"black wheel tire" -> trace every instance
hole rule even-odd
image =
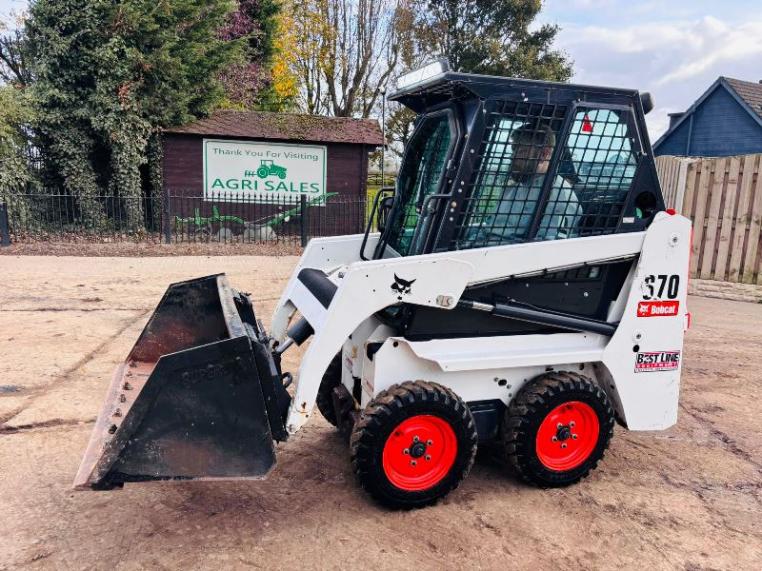
[[[334,426],[338,426],[332,393],[334,388],[338,386],[341,382],[342,371],[341,352],[334,357],[325,372],[320,385],[316,399],[316,404],[320,412],[329,423]]]
[[[473,464],[477,449],[477,434],[475,422],[467,405],[452,391],[435,383],[416,381],[393,386],[376,396],[364,410],[351,435],[350,444],[352,466],[359,483],[378,503],[393,509],[413,509],[433,504],[456,488],[468,474]],[[416,491],[408,491],[394,485],[387,475],[383,465],[383,453],[385,445],[392,433],[403,421],[418,415],[431,415],[445,421],[453,431],[457,447],[455,458],[449,470],[431,487]]]
[[[613,434],[615,415],[608,398],[604,391],[588,377],[572,372],[550,372],[536,378],[524,386],[508,408],[501,428],[503,445],[509,463],[517,474],[526,482],[542,487],[560,487],[572,484],[587,476],[602,458]],[[537,437],[541,424],[556,407],[571,401],[583,402],[593,410],[598,420],[598,435],[594,447],[584,461],[572,468],[563,471],[550,469],[539,459]]]

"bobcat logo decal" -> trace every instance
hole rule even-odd
[[[395,272],[394,276],[395,282],[391,286],[391,290],[397,294],[397,299],[402,300],[402,295],[409,295],[411,292],[411,286],[417,280],[405,280],[399,277],[398,277]]]

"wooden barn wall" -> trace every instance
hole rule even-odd
[[[284,140],[277,143],[310,144],[324,145],[327,151],[326,178],[326,189],[328,193],[336,192],[339,196],[332,197],[325,206],[310,207],[309,223],[310,235],[334,235],[351,234],[363,231],[365,222],[368,151],[372,150],[365,145],[353,144],[341,144]],[[171,197],[169,201],[170,215],[185,218],[193,216],[197,207],[203,217],[212,213],[212,204],[202,200],[203,190],[203,136],[166,134],[163,143],[163,171],[165,196]],[[294,208],[294,205],[280,205],[226,202],[218,205],[220,213],[238,216],[248,221],[263,221],[272,216]],[[288,233],[298,233],[299,217],[293,217],[281,225],[281,231]],[[238,138],[214,137],[229,140],[252,140]]]
[[[196,193],[201,197],[203,186],[203,136],[195,136],[166,134],[164,138],[164,154],[163,163],[165,188],[171,193]],[[327,152],[327,167],[326,178],[327,192],[338,192],[341,197],[361,197],[365,195],[367,162],[369,149],[363,145],[326,143],[303,141],[272,141],[280,143],[325,145]],[[247,140],[234,138],[214,137],[218,139],[233,140]]]
[[[762,284],[762,175],[762,153],[730,157],[689,159],[665,156],[657,158],[657,169],[667,205],[674,208],[680,213],[692,219],[694,226],[693,245],[690,270],[693,277],[743,283]]]

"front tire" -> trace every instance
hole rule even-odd
[[[393,509],[412,509],[432,504],[456,488],[467,475],[473,464],[477,447],[476,425],[468,407],[454,392],[438,384],[421,381],[415,381],[393,386],[381,393],[369,403],[353,430],[350,441],[352,465],[361,486],[378,502]]]
[[[340,351],[333,359],[327,368],[321,381],[316,399],[316,404],[318,409],[324,418],[333,426],[338,426],[338,421],[333,400],[333,389],[341,384],[342,372],[342,354]]]
[[[508,461],[518,475],[526,482],[543,487],[558,487],[570,485],[587,476],[602,458],[612,436],[615,416],[608,398],[603,390],[589,378],[573,372],[551,372],[538,377],[526,385],[508,407],[502,427],[503,444]]]

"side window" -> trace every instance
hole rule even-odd
[[[613,233],[618,225],[628,193],[637,169],[638,154],[633,150],[633,139],[630,130],[630,111],[585,108],[577,110],[563,154],[540,223],[535,240],[550,240]]]
[[[479,162],[468,187],[465,207],[457,225],[456,239],[451,249],[465,249],[516,243],[528,240],[552,154],[563,122],[565,108],[554,105],[493,101],[487,103],[486,124],[479,151]]]
[[[427,196],[436,193],[443,173],[453,134],[451,130],[450,117],[447,113],[440,113],[431,117],[425,118],[409,143],[398,181],[398,191],[400,195],[399,212],[395,214],[390,226],[389,245],[402,255],[409,255],[412,251],[413,240],[422,207]]]

